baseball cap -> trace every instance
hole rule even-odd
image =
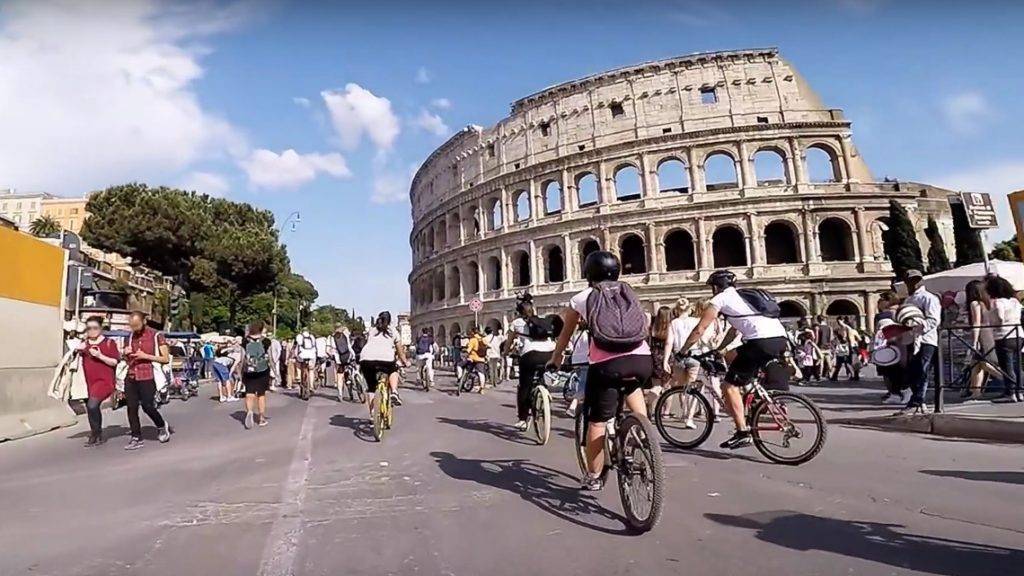
[[[923,275],[921,271],[916,269],[910,269],[905,272],[904,277],[905,279],[918,278],[923,278]]]

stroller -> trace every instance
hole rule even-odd
[[[190,333],[166,333],[167,340],[176,340],[169,346],[172,358],[171,373],[165,393],[167,398],[176,397],[186,402],[190,397],[198,396],[201,361],[196,345],[192,340],[198,340],[198,334]]]

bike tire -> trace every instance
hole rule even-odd
[[[827,438],[827,423],[819,408],[809,399],[797,392],[771,392],[772,397],[776,402],[785,401],[796,402],[804,406],[813,416],[818,433],[816,440],[807,451],[793,457],[786,457],[773,452],[769,446],[761,436],[757,425],[763,412],[767,409],[767,402],[759,401],[751,410],[749,417],[751,427],[753,444],[761,454],[774,463],[795,466],[808,462],[820,453],[824,446]]]
[[[574,439],[576,458],[582,476],[588,473],[585,448],[586,440],[586,431],[585,408],[580,406],[575,416],[574,433]]]
[[[463,376],[461,383],[461,390],[466,393],[471,392],[474,386],[476,379],[476,372],[466,371]]]
[[[692,450],[703,444],[710,436],[714,427],[714,422],[712,418],[712,406],[710,402],[699,390],[677,387],[661,394],[656,402],[654,410],[654,423],[661,437],[672,446],[683,449]],[[692,438],[682,439],[673,435],[669,428],[666,418],[663,414],[663,410],[671,398],[683,406],[683,401],[689,397],[699,403],[699,408],[705,416],[706,426]]]
[[[664,463],[660,445],[654,438],[654,427],[647,418],[633,414],[629,414],[623,417],[617,435],[619,461],[617,466],[619,491],[628,526],[637,533],[643,533],[652,530],[659,522],[663,507],[665,486]],[[650,510],[645,517],[640,517],[627,491],[627,480],[634,475],[645,476],[650,492]],[[634,436],[640,440],[638,448],[644,458],[644,468],[637,471],[631,469],[637,466],[637,453],[629,460],[626,448],[636,442]]]
[[[578,389],[578,378],[575,372],[568,377],[563,385],[563,398],[566,402],[570,402],[576,394],[576,390]]]
[[[550,436],[551,419],[550,406],[550,397],[548,391],[542,387],[537,387],[533,394],[533,413],[534,411],[533,424],[534,430],[538,444],[542,446],[546,444]]]
[[[377,398],[374,399],[375,403],[372,410],[372,419],[373,435],[377,442],[382,442],[384,436],[385,428],[381,406],[382,401],[378,393]]]

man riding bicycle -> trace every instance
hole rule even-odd
[[[300,334],[296,336],[295,343],[297,350],[296,354],[298,374],[300,385],[300,389],[304,386],[309,386],[316,369],[317,352],[315,339],[307,328],[303,328]]]
[[[339,402],[342,398],[342,392],[346,383],[346,375],[345,368],[355,361],[354,354],[348,328],[341,324],[337,324],[333,336],[333,345],[336,364],[336,381]]]
[[[751,433],[746,423],[741,389],[752,381],[771,361],[782,358],[788,347],[788,341],[784,327],[778,318],[778,307],[774,300],[766,291],[752,289],[736,290],[736,275],[727,269],[712,272],[706,283],[712,288],[713,295],[702,315],[682,346],[681,350],[689,350],[698,342],[705,331],[721,314],[731,326],[730,333],[738,333],[744,342],[735,350],[736,356],[730,363],[722,384],[722,393],[725,406],[732,417],[736,427],[734,435],[720,445],[724,449],[737,449],[752,444]],[[731,343],[732,337],[727,336],[715,351],[723,350]]]
[[[477,380],[477,392],[483,393],[488,368],[486,355],[487,351],[487,347],[480,330],[478,326],[473,326],[470,331],[470,338],[466,348],[467,356],[467,362],[466,369],[474,372]]]
[[[434,369],[433,365],[437,346],[430,327],[424,327],[420,335],[417,339],[415,345],[417,368],[418,373],[425,374],[426,382],[428,386],[432,387],[434,382]]]

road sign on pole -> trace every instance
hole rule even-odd
[[[970,192],[961,192],[960,196],[968,218],[970,228],[986,229],[990,229],[999,227],[996,214],[991,197],[988,193]]]
[[[474,314],[474,322],[475,326],[479,329],[479,313],[483,308],[483,302],[478,298],[472,298],[469,303],[469,308]]]

